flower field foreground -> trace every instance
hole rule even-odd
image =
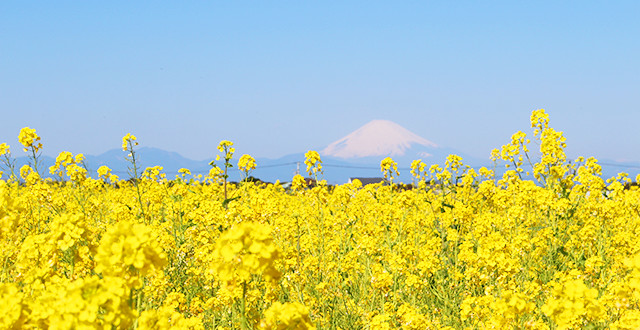
[[[136,167],[135,135],[123,138],[123,156],[131,161],[132,180],[122,181],[102,166],[94,180],[83,166],[83,156],[63,152],[49,171],[59,179],[42,179],[37,160],[42,145],[34,129],[24,131],[19,140],[32,158],[32,165],[15,171],[7,144],[0,145],[6,180],[0,180],[0,250],[2,265],[0,276],[0,328],[135,328],[388,329],[490,328],[571,329],[587,328],[636,329],[640,328],[640,190],[625,188],[626,176],[603,180],[596,159],[567,161],[563,134],[548,127],[548,115],[542,109],[532,112],[533,143],[521,132],[514,134],[511,142],[492,154],[493,159],[510,165],[503,177],[495,177],[494,170],[469,168],[454,154],[443,165],[427,165],[419,160],[413,163],[414,189],[402,189],[398,184],[362,186],[358,181],[338,186],[308,185],[302,177],[296,176],[289,190],[279,184],[229,183],[226,175],[235,151],[230,141],[223,141],[208,177],[191,177],[187,168],[174,180],[167,180],[160,167],[142,170]],[[309,174],[321,180],[322,162],[317,152],[309,151],[306,162]],[[393,159],[384,159],[380,168],[391,181],[397,170]],[[246,154],[238,165],[247,178],[256,163]]]

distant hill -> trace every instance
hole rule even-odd
[[[157,166],[163,166],[164,170],[168,178],[172,178],[177,174],[180,168],[187,168],[194,172],[208,172],[210,166],[208,165],[209,161],[198,161],[186,158],[175,152],[166,151],[161,149],[148,147],[143,147],[137,150],[139,167],[143,170],[148,167]],[[95,171],[99,166],[106,165],[112,169],[114,173],[122,177],[128,174],[129,168],[131,165],[126,159],[127,153],[119,149],[114,149],[97,156],[86,156],[86,160],[88,167],[91,171]]]
[[[347,182],[350,177],[381,177],[380,164],[381,157],[368,157],[346,160],[338,157],[322,156],[324,172],[323,177],[331,184],[338,184]],[[139,152],[141,169],[157,165],[162,166],[169,179],[175,178],[180,168],[187,168],[194,174],[207,174],[210,168],[207,160],[199,161],[188,159],[176,153],[153,148],[141,148]],[[275,159],[261,158],[256,159],[257,167],[250,175],[268,182],[274,182],[278,180],[285,182],[290,181],[299,165],[300,174],[307,177],[304,153],[297,153]],[[117,149],[109,151],[97,156],[86,155],[86,163],[92,177],[97,177],[96,169],[102,165],[107,165],[119,176],[123,179],[130,177],[128,170],[129,164],[125,159],[125,153],[121,150]],[[621,171],[630,174],[630,179],[635,180],[635,176],[640,173],[640,162],[619,162],[611,160],[603,160],[599,162],[603,168],[603,178],[609,178],[615,176]],[[412,158],[401,157],[391,157],[398,162],[398,166],[401,174],[399,180],[406,183],[411,182],[411,176],[409,172],[409,166]],[[55,159],[44,155],[40,160],[40,172],[47,175],[49,167],[55,163]],[[463,162],[475,168],[479,168],[479,165],[491,168],[489,159],[483,162],[476,159],[463,158]],[[230,171],[230,180],[238,181],[241,177],[237,167],[237,156],[233,163],[234,167]],[[438,162],[434,157],[424,160],[428,165],[435,164],[445,164],[441,156]],[[29,160],[25,157],[19,157],[16,162],[17,170]],[[454,149],[444,149],[457,154]],[[503,169],[499,167],[498,172],[502,173]]]
[[[381,177],[380,162],[384,157],[390,157],[397,162],[400,173],[399,181],[407,183],[413,181],[409,172],[412,160],[421,159],[429,166],[433,164],[444,165],[447,155],[454,154],[462,157],[464,163],[477,169],[482,166],[493,167],[489,157],[482,159],[475,158],[457,150],[441,146],[414,133],[393,122],[384,120],[374,120],[342,138],[337,140],[319,151],[322,157],[324,173],[322,177],[332,184],[346,183],[350,177]],[[149,147],[143,147],[137,150],[139,168],[143,171],[146,167],[161,166],[169,179],[175,178],[180,168],[187,168],[194,174],[208,174],[210,167],[209,160],[194,160],[186,158],[177,153]],[[257,167],[250,175],[268,182],[279,180],[283,182],[290,181],[297,171],[307,177],[306,171],[304,151],[274,159],[264,158],[256,159]],[[92,177],[97,177],[96,169],[105,164],[112,169],[113,173],[125,179],[130,177],[129,171],[130,163],[125,159],[126,153],[120,149],[114,149],[96,156],[86,155],[86,163]],[[615,176],[619,172],[627,172],[633,180],[640,171],[640,162],[620,162],[609,160],[600,160],[604,179]],[[43,156],[41,159],[40,172],[48,175],[48,170],[55,162],[55,158]],[[242,178],[237,168],[237,154],[229,172],[230,180],[237,181]],[[25,157],[19,157],[16,163],[17,170],[29,160]],[[499,176],[505,170],[498,167]]]

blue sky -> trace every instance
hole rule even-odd
[[[506,143],[518,129],[529,133],[530,111],[543,107],[550,113],[552,126],[566,133],[569,155],[640,161],[640,19],[640,1],[558,1],[536,2],[512,1],[415,1],[393,2],[363,1],[334,2],[140,1],[1,1],[0,6],[0,141],[11,144],[15,155],[22,154],[16,138],[22,126],[35,127],[43,139],[45,154],[54,155],[64,150],[95,155],[120,146],[122,136],[131,131],[144,145],[177,152],[193,159],[211,158],[220,139],[234,140],[238,152],[271,158],[325,146],[374,119],[389,119],[432,141],[488,160],[489,151]]]

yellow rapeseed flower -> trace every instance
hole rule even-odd
[[[264,329],[298,329],[302,330],[307,329],[311,330],[316,328],[313,324],[310,318],[308,309],[303,304],[295,302],[293,303],[282,303],[275,301],[264,313],[265,316],[259,325],[259,328]]]
[[[35,152],[39,151],[42,147],[42,143],[38,143],[42,139],[36,134],[36,130],[28,127],[24,127],[19,134],[19,141],[24,147],[25,153],[29,148],[33,148]]]
[[[127,133],[122,139],[122,147],[123,151],[127,151],[129,149],[129,145],[135,146],[139,144],[136,142],[137,138],[137,137],[129,133]]]
[[[111,175],[112,170],[108,167],[104,165],[102,166],[100,166],[97,171],[99,178],[101,178],[105,180],[109,178]]]
[[[399,173],[397,167],[397,163],[390,158],[391,157],[386,157],[381,161],[380,166],[385,178],[391,180],[392,182],[394,174],[397,176]]]
[[[10,147],[6,143],[2,143],[1,145],[0,143],[0,156],[7,154],[10,154]]]
[[[243,154],[240,158],[238,162],[238,168],[242,171],[248,174],[248,173],[256,168],[256,163],[255,159],[251,156],[247,154]]]
[[[317,173],[322,173],[322,161],[320,156],[318,152],[313,150],[309,150],[309,151],[305,153],[305,163],[307,167],[307,173],[312,176],[319,174]]]
[[[233,287],[243,283],[249,282],[252,275],[261,275],[270,280],[276,280],[280,277],[280,273],[275,267],[275,263],[280,254],[271,237],[271,230],[269,226],[258,223],[240,223],[221,235],[216,245],[214,252],[215,262],[212,266],[221,280],[227,285]]]

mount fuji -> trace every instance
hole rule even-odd
[[[323,155],[347,159],[367,157],[403,156],[413,153],[411,149],[417,146],[429,150],[438,148],[438,145],[413,133],[399,125],[393,122],[386,120],[373,120],[350,134],[330,144],[321,152]],[[418,152],[416,156],[427,157],[431,155],[427,152]]]
[[[409,167],[412,161],[419,159],[428,164],[443,164],[449,154],[455,154],[461,156],[466,164],[480,161],[456,150],[441,146],[408,130],[392,121],[384,120],[373,120],[342,138],[330,144],[321,151],[321,155],[349,162],[378,164],[384,157],[390,157],[397,162],[399,167]]]

